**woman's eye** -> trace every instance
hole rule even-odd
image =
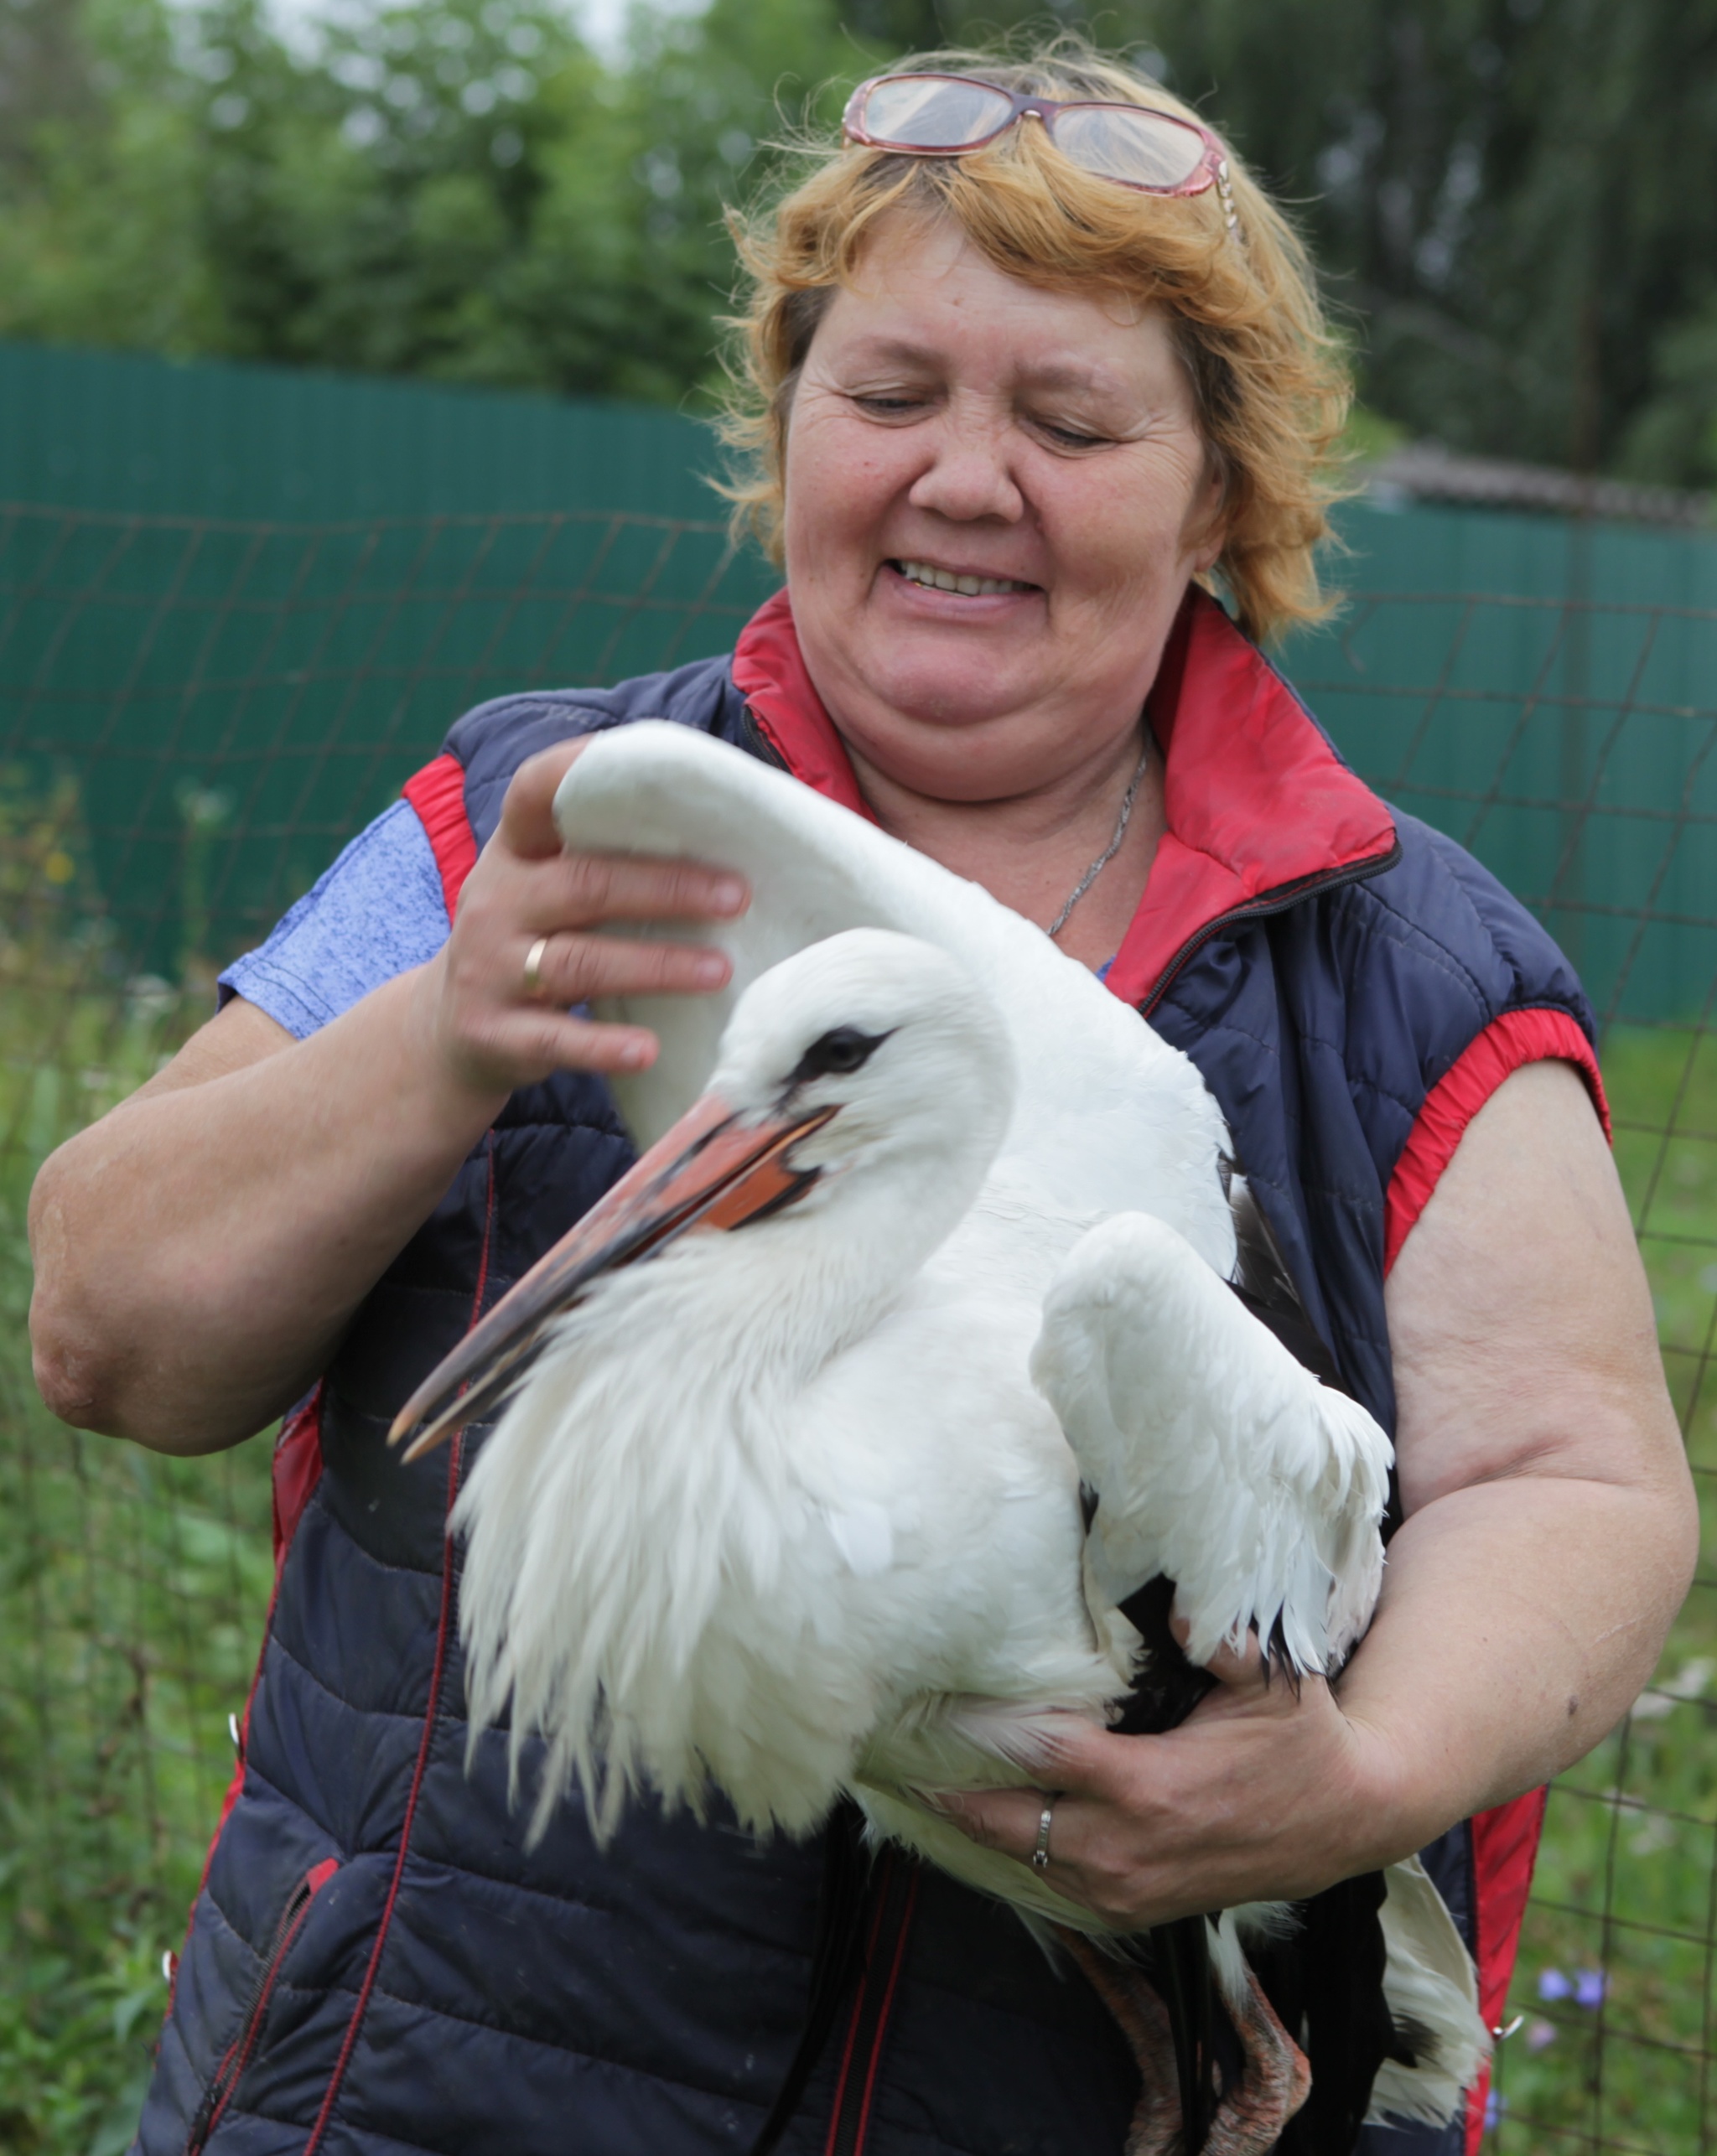
[[[1048,421],[1040,421],[1039,424],[1040,431],[1059,446],[1072,449],[1082,449],[1101,446],[1107,438],[1077,428]]]
[[[892,417],[911,413],[920,409],[924,401],[921,397],[904,392],[854,392],[852,400],[862,411],[881,417]]]

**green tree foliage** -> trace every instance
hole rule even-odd
[[[1321,257],[1365,327],[1367,400],[1395,418],[1463,447],[1672,482],[1717,482],[1717,3],[1698,0],[1162,0],[1153,24],[1179,91],[1204,101],[1270,179],[1300,201]]]
[[[734,274],[720,210],[768,180],[771,142],[807,111],[828,127],[848,82],[898,52],[1062,19],[1139,57],[1209,113],[1299,210],[1355,330],[1367,403],[1391,419],[1460,447],[1688,484],[1717,483],[1717,0],[1131,0],[1049,16],[1024,0],[718,0],[693,17],[639,6],[622,58],[604,60],[582,44],[564,0],[349,0],[318,39],[283,40],[257,0],[209,0],[194,13],[162,0],[0,0],[0,333],[672,400],[710,382],[714,329]]]
[[[220,0],[194,16],[172,16],[160,0],[0,0],[0,30],[58,90],[32,124],[0,103],[0,334],[674,401],[712,375],[713,319],[728,302],[734,272],[721,207],[755,182],[760,150],[831,76],[855,77],[866,56],[807,0],[720,0],[697,21],[640,13],[625,65],[604,65],[580,42],[569,15],[543,0],[387,0],[346,13],[305,52],[281,39],[257,0]]]

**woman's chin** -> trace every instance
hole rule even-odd
[[[1034,722],[1035,700],[990,694],[976,700],[969,669],[957,685],[931,679],[902,683],[864,712],[843,713],[840,729],[859,761],[914,793],[950,802],[993,801],[1036,790],[1060,764],[1040,723]]]
[[[889,715],[913,728],[924,727],[958,733],[994,725],[1055,695],[1058,671],[1045,652],[1028,649],[1030,640],[1007,638],[981,644],[968,635],[901,635],[893,630],[869,640],[843,671],[854,685],[863,683],[862,701],[879,719]]]
[[[1006,679],[973,680],[974,667],[969,657],[961,669],[924,668],[900,669],[890,681],[875,683],[870,709],[853,730],[866,735],[945,745],[952,752],[968,753],[1033,702],[1029,693],[1014,696]]]

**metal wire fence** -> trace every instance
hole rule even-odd
[[[24,1198],[46,1152],[149,1075],[205,1013],[218,965],[258,936],[475,701],[534,683],[603,682],[725,647],[768,583],[710,522],[624,515],[420,519],[306,527],[0,507],[0,2148],[113,2156],[128,2142],[164,1992],[159,1962],[176,1941],[232,1762],[226,1720],[246,1690],[271,1586],[267,1447],[182,1463],[65,1430],[36,1400],[27,1366]],[[1389,799],[1461,838],[1546,917],[1584,969],[1602,1017],[1619,1159],[1656,1294],[1666,1361],[1709,1520],[1717,1452],[1711,1363],[1717,1309],[1717,613],[1476,593],[1357,594],[1337,625],[1289,655],[1294,678],[1353,762]],[[1499,2062],[1487,2146],[1511,2156],[1563,2149],[1678,2155],[1712,2147],[1713,1961],[1717,1942],[1717,1582],[1708,1560],[1653,1685],[1626,1723],[1555,1789]]]

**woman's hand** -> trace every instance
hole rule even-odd
[[[465,883],[448,945],[418,978],[419,1015],[435,1055],[457,1085],[484,1097],[501,1096],[558,1068],[612,1072],[646,1067],[657,1052],[654,1036],[642,1028],[599,1024],[569,1012],[599,995],[708,992],[724,985],[732,970],[724,953],[708,946],[595,934],[605,923],[729,919],[744,910],[750,895],[741,878],[695,863],[563,851],[551,812],[557,786],[587,744],[581,741],[539,753],[520,768],[507,790],[500,824]],[[534,991],[527,985],[527,961],[542,941]]]
[[[1220,1682],[1180,1727],[1162,1735],[1122,1736],[1068,1718],[1042,1779],[1054,1796],[1047,1884],[1120,1929],[1141,1930],[1185,1915],[1258,1899],[1305,1898],[1341,1878],[1402,1857],[1416,1845],[1417,1822],[1388,1832],[1393,1760],[1377,1733],[1348,1718],[1323,1679],[1292,1683],[1279,1666],[1267,1678],[1255,1640],[1244,1656],[1221,1650],[1208,1666]],[[1036,1789],[941,1793],[937,1803],[973,1840],[1030,1865],[1045,1798]]]

